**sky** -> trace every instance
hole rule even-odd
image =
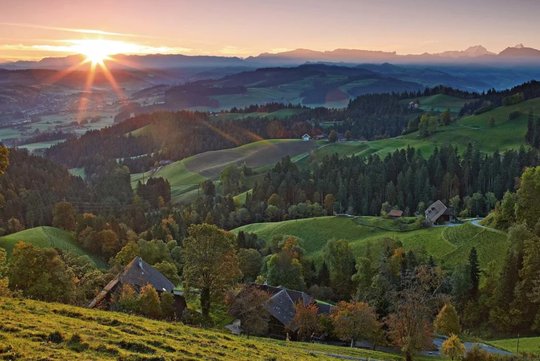
[[[332,50],[338,48],[395,51],[399,54],[413,54],[451,50],[462,50],[473,45],[483,45],[494,53],[523,42],[527,46],[540,48],[540,1],[536,0],[214,0],[86,0],[0,0],[0,60],[33,59],[79,53],[86,39],[106,39],[109,52],[146,54],[151,53],[180,53],[190,55],[232,55],[244,57],[265,52],[277,52],[299,48],[318,50]]]

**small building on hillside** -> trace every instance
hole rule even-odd
[[[403,211],[398,209],[392,209],[389,213],[388,211],[388,216],[391,218],[401,218],[403,215]]]
[[[298,329],[293,323],[296,312],[296,304],[301,302],[305,305],[315,304],[318,309],[318,314],[330,314],[333,306],[327,303],[317,300],[311,296],[304,292],[288,289],[282,286],[274,287],[275,286],[253,284],[253,286],[268,293],[270,297],[264,306],[270,315],[269,332],[270,336],[282,338],[286,336],[288,332],[293,332],[290,336],[294,338],[295,334]]]
[[[180,317],[186,307],[186,302],[184,297],[180,292],[176,291],[173,283],[160,272],[139,257],[135,257],[114,279],[110,281],[100,293],[92,300],[88,306],[90,308],[96,308],[109,309],[114,308],[114,300],[121,292],[123,285],[130,285],[138,294],[144,286],[150,284],[160,294],[164,292],[173,293],[175,302],[175,313]]]
[[[426,221],[431,225],[436,224],[441,224],[449,222],[453,222],[455,219],[454,211],[452,207],[446,207],[442,201],[438,200],[432,204],[426,209],[425,214]]]
[[[309,141],[313,138],[308,134],[307,133],[303,135],[302,138],[303,141]]]

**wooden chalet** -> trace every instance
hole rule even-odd
[[[139,257],[135,257],[114,279],[110,281],[100,293],[92,300],[88,306],[90,308],[114,309],[114,298],[120,294],[123,285],[130,285],[138,294],[144,286],[150,284],[160,294],[164,292],[172,293],[174,295],[176,312],[179,318],[186,307],[186,302],[181,292],[175,291],[175,287],[173,283],[157,270]]]
[[[253,286],[268,293],[270,297],[264,306],[267,311],[270,315],[269,330],[269,335],[275,337],[284,338],[288,332],[290,336],[294,338],[298,329],[293,323],[296,312],[296,305],[300,302],[306,305],[315,304],[318,309],[318,314],[330,314],[333,306],[327,303],[317,300],[311,296],[304,292],[288,289],[282,286],[275,287],[267,285],[262,285],[254,284]]]
[[[426,209],[425,214],[426,222],[432,225],[435,224],[441,224],[449,222],[453,222],[455,219],[454,209],[451,207],[446,207],[442,201],[438,200],[432,204]]]
[[[396,209],[392,209],[388,214],[389,217],[392,218],[400,218],[402,217],[404,212],[401,210]]]

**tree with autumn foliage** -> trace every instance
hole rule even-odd
[[[310,339],[313,334],[319,332],[321,326],[319,321],[318,312],[318,308],[316,304],[312,303],[306,304],[302,301],[299,301],[295,307],[295,316],[291,324],[292,328],[296,330],[299,340],[306,341]]]
[[[191,225],[188,230],[188,236],[183,243],[184,266],[183,271],[183,277],[186,289],[197,288],[200,292],[200,297],[201,311],[204,318],[208,319],[211,306],[212,300],[223,294],[225,290],[229,288],[242,276],[235,248],[235,236],[213,225],[205,224]]]
[[[442,353],[448,357],[452,360],[457,360],[462,359],[465,353],[465,349],[464,345],[461,341],[457,335],[453,334],[442,343]]]
[[[402,281],[401,290],[397,295],[395,307],[395,312],[389,315],[386,320],[389,331],[388,332],[389,337],[396,346],[400,347],[405,356],[407,361],[412,361],[415,353],[431,345],[432,326],[431,317],[433,311],[431,305],[435,299],[436,291],[440,286],[442,281],[439,274],[431,267],[427,266],[420,266],[408,275]]]
[[[9,152],[8,148],[2,145],[0,145],[0,175],[2,175],[5,171],[7,168],[9,164]]]
[[[461,329],[459,317],[455,308],[452,304],[446,303],[441,309],[435,319],[434,324],[435,331],[440,334],[448,336],[452,334],[459,335]]]
[[[348,302],[342,301],[337,304],[331,313],[331,317],[334,328],[334,332],[338,338],[344,341],[349,341],[352,348],[354,345],[355,341],[362,339],[368,340],[374,343],[380,338],[381,325],[377,318],[375,309],[364,302],[355,302],[357,301]]]
[[[270,316],[268,312],[265,308],[265,303],[269,300],[270,296],[267,292],[252,286],[244,285],[237,291],[232,291],[227,294],[226,301],[228,305],[228,311],[231,316],[240,320],[242,330],[248,335],[263,335],[267,332]]]
[[[159,296],[155,288],[150,284],[146,284],[141,290],[139,295],[138,302],[139,312],[145,316],[150,318],[159,319],[161,316],[161,305]]]

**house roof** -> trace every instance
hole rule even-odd
[[[294,319],[296,311],[296,304],[301,302],[305,305],[316,304],[318,308],[318,314],[327,314],[331,312],[332,307],[331,305],[315,299],[311,296],[304,292],[288,289],[282,286],[277,287],[266,285],[253,285],[256,287],[269,293],[270,297],[264,306],[267,311],[282,324],[293,331],[297,331],[292,323]]]
[[[402,210],[398,210],[395,209],[391,210],[388,214],[389,216],[394,217],[401,217],[403,215],[403,211]]]
[[[434,223],[446,212],[447,208],[440,200],[438,200],[432,204],[426,209],[425,214],[426,219],[432,223]]]
[[[108,283],[105,287],[92,301],[88,306],[90,309],[94,307],[118,286],[125,284],[129,284],[137,289],[141,288],[148,284],[152,285],[157,291],[172,292],[175,285],[162,274],[139,257],[135,257],[124,269],[124,270]]]

